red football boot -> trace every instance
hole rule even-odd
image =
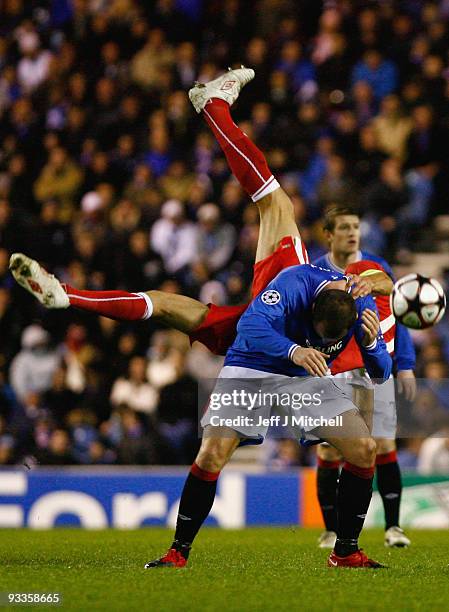
[[[329,557],[327,563],[328,567],[337,567],[360,568],[371,568],[373,569],[384,568],[387,567],[371,559],[370,560],[361,548],[355,552],[347,556],[341,557],[332,552]]]
[[[187,562],[187,558],[178,550],[174,548],[170,548],[164,556],[153,561],[149,562],[145,565],[145,569],[161,567],[169,567],[180,568],[185,567]]]

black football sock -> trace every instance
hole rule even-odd
[[[374,466],[371,468],[361,468],[345,461],[340,475],[337,492],[337,539],[335,547],[335,553],[339,556],[348,556],[358,550],[358,538],[363,526],[366,515],[372,495],[372,486],[374,471]]]
[[[179,508],[176,526],[175,537],[172,547],[182,552],[183,556],[187,558],[189,553],[191,544],[204,521],[207,517],[212,507],[215,497],[217,485],[217,480],[220,472],[209,472],[200,468],[194,463],[184,485]]]
[[[385,517],[385,528],[386,530],[393,526],[399,526],[399,515],[402,487],[401,474],[397,459],[396,450],[388,453],[377,455],[376,460],[377,482],[378,489],[383,502]]]
[[[318,458],[317,479],[317,494],[326,530],[336,532],[337,526],[337,486],[339,474],[340,461],[326,461]]]

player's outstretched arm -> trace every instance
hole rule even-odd
[[[368,270],[358,275],[349,275],[348,287],[351,287],[351,293],[354,298],[361,297],[365,297],[370,294],[374,296],[386,296],[390,295],[393,289],[393,281],[384,271],[374,270]]]

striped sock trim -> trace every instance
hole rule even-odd
[[[220,471],[216,472],[211,472],[201,469],[194,461],[191,468],[190,473],[197,478],[204,481],[212,482],[217,480],[220,474]]]
[[[374,476],[375,468],[374,464],[372,467],[366,468],[360,467],[353,464],[349,462],[345,462],[342,468],[361,478],[366,479],[372,479]]]
[[[256,202],[278,189],[280,186],[279,182],[272,175],[260,189],[255,192],[251,197],[252,201]]]
[[[154,308],[151,298],[144,292],[140,292],[136,294],[144,299],[146,303],[146,310],[142,318],[142,320],[146,320],[150,318],[152,316]]]
[[[330,469],[339,469],[341,462],[339,461],[328,461],[324,460],[319,457],[317,459],[317,467],[321,468]]]
[[[376,465],[383,465],[397,462],[397,452],[396,450],[386,453],[382,454],[378,454],[376,457]]]

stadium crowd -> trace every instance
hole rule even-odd
[[[14,283],[7,266],[10,253],[23,250],[71,285],[90,289],[162,290],[187,294],[206,302],[238,304],[247,298],[258,234],[258,213],[232,177],[218,146],[189,103],[187,91],[195,79],[206,81],[230,65],[242,62],[256,70],[255,80],[240,99],[234,113],[243,128],[267,154],[270,166],[293,199],[298,220],[312,259],[325,250],[319,219],[328,205],[349,203],[361,213],[363,246],[395,263],[408,263],[412,251],[432,249],[432,219],[447,211],[449,99],[449,3],[410,0],[373,2],[326,2],[282,0],[156,0],[150,3],[131,0],[2,0],[0,10],[0,464],[36,461],[43,464],[190,463],[197,447],[197,386],[217,373],[221,361],[198,346],[190,349],[184,337],[148,322],[129,325],[75,311],[47,312]],[[449,324],[447,319],[432,332],[417,334],[418,376],[436,380],[448,377]],[[267,460],[274,469],[312,461],[311,455],[284,440]],[[403,441],[403,465],[416,466],[420,442]],[[421,410],[433,405],[429,390],[420,400]],[[442,423],[435,415],[435,432]]]

